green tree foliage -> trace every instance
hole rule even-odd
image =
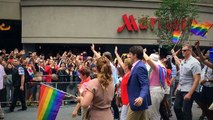
[[[173,45],[171,41],[173,36],[172,34],[174,30],[173,28],[172,30],[172,23],[173,25],[175,24],[171,22],[177,21],[176,20],[180,22],[180,24],[178,28],[182,33],[182,34],[179,40],[181,42],[178,44],[182,44],[185,40],[186,42],[191,34],[190,35],[190,31],[191,23],[194,18],[197,17],[197,8],[195,4],[196,4],[198,0],[162,0],[161,6],[160,7],[155,13],[155,14],[158,18],[158,21],[161,26],[161,29],[155,29],[154,31],[161,41],[162,39],[163,41],[162,45]],[[182,20],[182,19],[186,19],[186,29],[182,30],[181,26]],[[167,25],[169,23],[171,29],[168,30]]]

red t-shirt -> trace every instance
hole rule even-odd
[[[84,95],[86,91],[87,85],[87,81],[88,83],[91,79],[92,78],[88,77],[86,79],[81,81],[80,84],[79,89],[80,95],[81,93],[84,97]]]
[[[123,105],[128,105],[129,102],[128,97],[128,93],[127,88],[128,82],[130,75],[130,71],[124,75],[121,82],[121,100]]]
[[[46,77],[46,82],[51,82],[52,76],[51,77],[52,74],[51,67],[48,65],[46,66],[44,71],[45,71],[47,76]]]
[[[171,69],[166,69],[167,73],[166,78],[166,82],[169,87],[171,84],[170,78],[172,71]]]
[[[80,84],[81,85],[82,85],[90,80],[90,77],[85,78],[87,79],[81,81]]]

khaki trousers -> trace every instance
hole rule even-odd
[[[82,112],[81,110],[82,116],[82,120],[87,120],[86,117],[86,113],[87,115],[88,108],[81,107]]]
[[[146,110],[136,111],[132,111],[130,107],[128,107],[127,120],[148,120],[147,111]]]

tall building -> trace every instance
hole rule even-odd
[[[0,49],[5,48],[8,50],[12,50],[15,48],[22,48],[21,39],[21,11],[20,0],[0,0]]]

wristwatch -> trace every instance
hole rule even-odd
[[[207,77],[206,81],[209,82],[209,79]]]

